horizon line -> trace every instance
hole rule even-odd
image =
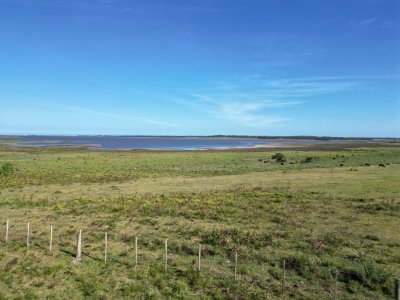
[[[0,138],[5,137],[27,137],[31,136],[36,137],[153,137],[176,138],[192,137],[213,138],[219,137],[242,138],[259,138],[263,139],[268,138],[272,139],[287,138],[292,139],[296,138],[309,139],[333,139],[366,140],[383,139],[387,140],[396,139],[394,140],[400,139],[400,137],[359,136],[340,136],[318,135],[254,135],[232,134],[224,134],[202,135],[157,135],[135,134],[38,134],[0,134]]]

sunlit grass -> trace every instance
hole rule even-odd
[[[0,298],[33,299],[50,298],[97,299],[138,298],[148,299],[171,298],[183,299],[192,298],[241,298],[268,299],[281,297],[281,261],[285,258],[287,267],[285,298],[327,299],[332,297],[335,269],[339,270],[338,299],[382,299],[393,297],[394,279],[400,277],[400,186],[399,151],[395,148],[374,148],[334,152],[284,151],[288,162],[284,165],[269,160],[271,152],[172,153],[82,152],[57,151],[19,152],[0,152],[1,160],[15,164],[17,171],[3,180],[0,196],[0,214],[3,224],[0,235],[3,241],[6,218],[10,219],[10,240],[8,244],[0,243]],[[76,234],[80,228],[83,232],[83,261],[79,264],[72,263],[75,252]],[[169,268],[164,272],[163,253],[165,238],[169,246]],[[103,263],[104,232],[109,236],[108,263]],[[135,236],[139,242],[139,266],[135,270],[134,261]],[[25,241],[27,221],[31,224],[31,246],[27,250]],[[54,226],[54,244],[52,253],[48,252],[50,224]],[[198,243],[203,248],[201,273],[197,271]],[[238,281],[234,281],[234,252],[238,250]],[[301,163],[308,156],[314,157],[311,163]],[[118,177],[117,181],[107,177],[109,172]],[[88,179],[81,183],[78,175]],[[379,162],[385,164],[385,168],[378,167]]]

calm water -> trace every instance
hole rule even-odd
[[[249,138],[233,138],[187,137],[140,137],[118,136],[19,136],[15,137],[0,137],[0,141],[4,143],[23,146],[84,146],[96,149],[121,149],[125,150],[134,149],[151,149],[174,150],[194,150],[217,149],[251,147],[278,143],[280,144],[291,143],[311,144],[332,143],[332,141],[310,140],[263,139]],[[335,143],[340,142],[336,140]]]

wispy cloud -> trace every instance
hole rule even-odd
[[[339,77],[305,77],[307,78],[291,79],[265,80],[263,84],[267,92],[275,97],[292,98],[305,98],[329,94],[338,93],[358,88],[363,84],[358,80],[353,78]]]
[[[400,28],[400,21],[398,20],[387,20],[374,17],[373,17],[361,20],[356,20],[350,21],[351,26],[352,25],[364,27],[371,26],[379,27],[383,29],[391,29]]]
[[[52,110],[53,112],[62,111],[68,111],[72,113],[84,114],[86,116],[95,116],[102,117],[109,120],[110,119],[122,121],[129,121],[142,124],[149,124],[161,126],[165,127],[179,127],[180,124],[162,121],[140,116],[136,116],[132,114],[124,114],[107,112],[95,109],[80,106],[63,104],[52,101],[44,100],[40,99],[26,98],[22,98],[26,101],[31,102],[40,107]]]
[[[293,110],[305,103],[323,98],[324,95],[344,93],[356,89],[366,88],[365,81],[369,79],[363,78],[340,76],[325,76],[294,78],[283,78],[277,79],[267,78],[258,75],[254,75],[212,85],[207,88],[203,88],[202,92],[187,92],[186,95],[178,100],[179,103],[197,111],[206,113],[215,118],[224,120],[244,126],[262,128],[275,126],[291,119],[287,115],[288,110]]]
[[[65,109],[76,112],[82,113],[99,116],[110,118],[121,119],[137,122],[156,125],[173,127],[177,127],[180,125],[178,124],[165,122],[142,117],[131,116],[119,114],[111,113],[104,112],[77,106],[63,105]]]
[[[237,122],[244,126],[253,127],[264,127],[272,125],[283,122],[288,120],[288,118],[283,117],[269,114],[265,112],[265,109],[275,106],[281,106],[287,104],[279,103],[257,102],[242,103],[236,102],[231,102],[229,103],[222,103],[214,114],[217,116],[221,116],[234,122]]]
[[[248,46],[253,47],[256,58],[255,66],[276,67],[295,65],[306,63],[312,60],[314,61],[326,55],[326,50],[324,45],[325,41],[322,39],[315,39],[311,37],[296,35],[298,34],[282,34],[273,33],[266,35],[256,35],[248,38]]]
[[[366,26],[370,25],[379,21],[379,19],[375,17],[372,17],[368,18],[360,20],[351,20],[350,23],[351,25],[358,26]]]
[[[205,112],[214,118],[227,121],[248,127],[256,127],[260,128],[275,125],[284,121],[288,120],[288,118],[273,114],[271,110],[274,109],[295,106],[301,103],[297,102],[284,102],[268,100],[261,101],[261,100],[256,101],[252,100],[244,101],[233,98],[232,100],[213,98],[218,96],[213,96],[198,94],[190,94],[185,100],[179,99],[178,102],[186,106],[199,112]]]
[[[378,18],[367,18],[369,19],[365,19],[359,22],[360,27],[361,26],[364,26],[369,25],[378,21]]]
[[[211,3],[198,2],[194,1],[191,3],[182,3],[173,5],[170,3],[165,2],[142,4],[134,1],[126,0],[83,0],[79,1],[63,0],[0,0],[0,4],[4,3],[9,4],[22,6],[37,7],[71,8],[73,9],[82,10],[88,13],[91,11],[95,11],[96,13],[103,12],[108,14],[113,13],[128,13],[148,16],[153,15],[184,13],[206,14],[213,13],[219,13],[225,11],[218,6]]]
[[[400,21],[392,21],[386,20],[388,21],[384,21],[382,25],[382,28],[387,29],[389,29],[400,28]]]

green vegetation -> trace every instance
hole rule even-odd
[[[276,160],[278,162],[286,162],[286,158],[284,154],[281,153],[277,153],[273,155],[272,156],[271,158]]]
[[[282,298],[313,299],[332,298],[335,270],[339,270],[338,299],[384,299],[393,297],[394,279],[400,277],[400,171],[400,149],[396,147],[379,147],[329,151],[293,150],[280,152],[287,161],[283,166],[270,159],[272,152],[149,152],[93,151],[74,149],[37,149],[21,148],[17,151],[5,148],[0,153],[0,165],[11,164],[13,171],[6,176],[0,176],[0,216],[3,224],[10,218],[9,244],[0,243],[0,299],[84,298],[99,299],[131,298],[144,299],[272,299],[280,297],[281,261],[286,260],[286,291]],[[83,261],[79,264],[72,264],[75,249],[76,233],[81,228],[83,232]],[[103,238],[106,231],[109,238],[109,261],[103,263]],[[164,272],[163,249],[165,238],[169,246],[169,269]],[[134,268],[134,246],[135,236],[139,236],[139,267]],[[31,223],[31,248],[25,249],[26,221]],[[54,244],[52,253],[48,252],[49,225],[54,225]],[[198,243],[202,244],[202,269],[200,274],[197,269]],[[234,281],[234,252],[238,250],[238,281]],[[1,225],[0,238],[4,241],[5,225]]]
[[[9,150],[5,148],[0,153],[0,162],[10,162],[16,167],[12,178],[0,176],[0,187],[53,184],[109,182],[132,180],[142,178],[151,178],[185,176],[195,177],[241,174],[252,172],[280,170],[289,171],[310,168],[332,168],[341,166],[348,167],[355,167],[364,166],[367,162],[373,166],[380,164],[388,165],[400,163],[400,158],[398,148],[345,149],[341,151],[286,151],[282,152],[289,163],[282,166],[267,158],[271,157],[270,152],[140,152],[118,151],[91,151],[75,149],[65,150],[47,148],[39,149],[26,149]],[[308,157],[313,157],[312,161],[306,164],[302,163]]]
[[[4,176],[4,177],[12,175],[14,171],[14,167],[13,164],[9,163],[5,163],[1,166],[0,171],[0,176]]]

